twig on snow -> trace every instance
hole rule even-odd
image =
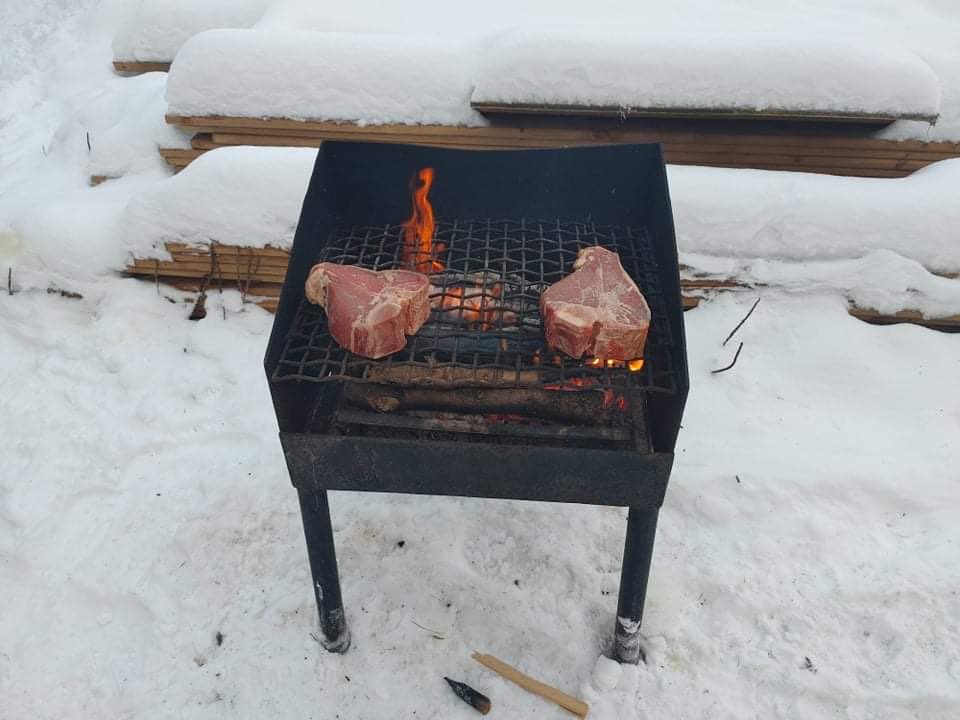
[[[13,296],[12,275],[12,266],[8,270],[8,281],[7,283],[8,295]]]
[[[743,347],[743,342],[740,342],[738,348],[732,361],[729,365],[722,368],[711,371],[711,374],[718,374],[724,372],[733,368],[737,361],[739,357],[741,351]]]
[[[445,640],[445,638],[441,632],[426,627],[411,619],[412,623],[419,628],[431,634],[434,639],[441,640]]]
[[[759,303],[761,298],[759,296],[742,320],[736,325],[723,342],[721,346],[725,346],[727,343],[743,325],[752,314]]]

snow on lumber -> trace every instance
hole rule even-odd
[[[960,204],[957,200],[960,183],[960,158],[935,163],[902,179],[852,178],[813,174],[756,170],[669,166],[668,174],[679,249],[683,251],[731,257],[776,258],[788,260],[855,258],[873,250],[887,249],[917,261],[933,271],[960,271]]]
[[[527,105],[672,111],[721,111],[820,114],[870,115],[931,120],[939,114],[940,84],[932,69],[914,53],[884,44],[873,45],[769,35],[674,33],[638,33],[589,30],[535,30],[520,29],[493,36],[485,50],[471,102],[478,106]]]
[[[903,179],[850,178],[813,174],[668,165],[670,190],[680,251],[724,257],[794,260],[824,260],[859,257],[874,250],[890,250],[936,271],[960,272],[960,205],[956,201],[956,188],[960,186],[960,159],[938,162]],[[123,219],[123,235],[142,252],[166,242],[206,245],[211,242],[252,247],[290,247],[316,154],[313,148],[223,147],[203,154],[177,175],[156,184],[130,202]]]
[[[149,61],[170,62],[185,41],[198,32],[216,28],[240,28],[249,27],[255,23],[269,4],[271,0],[142,0],[130,21],[118,31],[113,40],[113,57],[122,61]]]
[[[417,124],[482,125],[486,121],[468,104],[472,87],[471,59],[476,53],[464,52],[464,43],[435,36],[301,32],[294,30],[213,30],[195,35],[180,50],[171,68],[166,91],[170,114],[190,116],[216,115],[348,121],[373,124]]]
[[[290,248],[316,155],[316,150],[307,148],[259,148],[242,146],[213,150],[199,157],[180,173],[153,185],[129,201],[121,219],[121,229],[129,250],[139,257],[166,257],[163,242],[173,242],[201,246],[214,242],[252,247],[274,246]]]

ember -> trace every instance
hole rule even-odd
[[[621,368],[625,367],[631,372],[640,372],[644,366],[644,358],[636,358],[625,362],[611,359],[607,359],[605,365],[608,368]],[[594,357],[589,359],[584,362],[585,365],[592,368],[599,368],[604,367],[604,361],[599,358]]]
[[[435,309],[449,312],[457,320],[465,323],[468,328],[474,327],[482,332],[494,328],[494,321],[498,312],[496,304],[502,293],[502,283],[492,283],[488,289],[481,282],[470,286],[454,286],[446,288],[438,298],[434,298]],[[506,319],[511,319],[509,314]]]

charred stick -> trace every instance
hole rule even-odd
[[[723,342],[721,346],[725,346],[727,343],[743,325],[752,314],[759,303],[761,298],[759,296],[742,320],[736,325]]]
[[[458,697],[482,714],[485,715],[490,711],[491,705],[489,698],[464,683],[458,682],[444,676],[444,679]]]
[[[741,351],[743,347],[743,341],[739,345],[734,357],[732,361],[729,365],[722,368],[711,371],[711,374],[718,374],[724,372],[733,368],[737,361],[739,357]]]

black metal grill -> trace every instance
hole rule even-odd
[[[290,477],[298,492],[324,646],[341,653],[351,644],[339,581],[327,492],[331,490],[427,494],[629,506],[613,658],[634,663],[642,656],[639,632],[659,508],[665,495],[689,384],[675,236],[664,164],[657,145],[518,151],[478,151],[329,141],[321,146],[304,203],[264,363]],[[330,336],[324,311],[304,301],[304,288],[311,265],[324,261],[380,269],[402,267],[403,228],[395,223],[410,214],[409,179],[429,166],[438,178],[430,197],[440,219],[434,238],[444,271],[432,274],[434,312],[403,350],[377,362],[346,353]],[[550,351],[545,345],[538,305],[542,290],[570,273],[579,249],[597,245],[615,251],[648,300],[652,315],[642,371],[592,366]],[[456,218],[523,218],[579,218],[580,222],[513,220],[452,220]],[[601,389],[602,393],[552,391]]]
[[[623,391],[676,392],[669,324],[650,236],[644,228],[593,224],[589,222],[517,220],[474,220],[436,223],[434,242],[446,248],[438,256],[446,268],[431,275],[431,303],[434,309],[427,323],[408,342],[405,349],[383,360],[370,360],[345,351],[332,339],[324,310],[304,300],[299,306],[272,376],[272,381],[303,381],[402,382],[402,368],[426,368],[437,371],[430,383],[452,388],[490,385],[568,390],[614,388]],[[541,292],[570,273],[579,249],[599,245],[617,253],[626,271],[640,287],[652,311],[643,367],[635,372],[625,367],[593,367],[547,348],[538,311]],[[374,270],[402,267],[403,228],[400,224],[375,227],[355,227],[335,232],[315,261],[362,266]]]

